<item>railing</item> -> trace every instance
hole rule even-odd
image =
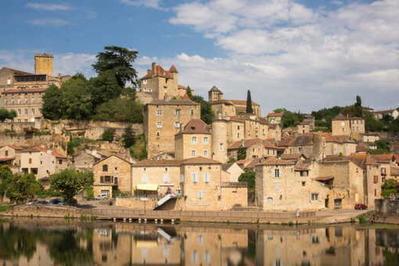
[[[85,210],[84,214],[96,216],[102,218],[140,218],[161,219],[159,218],[168,219],[175,219],[196,218],[201,219],[210,218],[210,220],[220,218],[254,219],[285,219],[308,218],[316,217],[316,212],[308,211],[300,212],[298,217],[295,212],[275,212],[253,211],[176,211],[164,210],[156,211],[152,210],[114,209],[92,209],[90,210]]]

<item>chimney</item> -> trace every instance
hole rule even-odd
[[[156,63],[154,61],[152,64],[152,69],[151,69],[154,74],[155,72]]]

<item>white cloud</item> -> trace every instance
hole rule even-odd
[[[158,9],[162,9],[161,4],[161,0],[120,0],[123,4],[135,6],[142,6],[150,8]]]
[[[214,41],[215,45],[227,52],[226,58],[209,58],[182,53],[175,58],[164,60],[169,64],[175,61],[180,71],[182,80],[196,88],[203,96],[212,85],[219,85],[227,97],[244,98],[246,89],[250,89],[266,111],[282,105],[295,110],[307,111],[329,105],[346,104],[352,102],[356,94],[362,95],[365,102],[377,107],[391,107],[399,104],[399,48],[397,44],[399,40],[399,1],[395,0],[378,1],[367,3],[341,4],[335,10],[311,9],[291,0],[211,0],[186,3],[174,7],[175,15],[169,20],[172,24],[189,26]]]
[[[60,27],[65,26],[70,24],[69,21],[63,19],[57,18],[42,18],[40,19],[35,19],[28,21],[31,24],[35,26],[45,26],[56,27]]]
[[[63,4],[47,3],[30,2],[25,5],[29,8],[37,10],[52,11],[68,11],[72,9],[70,5],[66,4]]]

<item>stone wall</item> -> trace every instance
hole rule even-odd
[[[380,213],[386,215],[395,215],[399,216],[399,200],[380,199],[376,199],[375,202],[375,210]]]
[[[138,198],[116,198],[115,201],[115,206],[119,207],[123,207],[141,210],[152,210],[155,208],[156,204],[156,200],[154,199],[149,199],[145,201]]]

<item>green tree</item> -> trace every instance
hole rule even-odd
[[[213,122],[214,118],[214,114],[211,107],[211,104],[203,99],[203,97],[197,95],[193,95],[191,99],[192,100],[195,102],[200,103],[201,113],[201,118],[205,123],[210,124]]]
[[[122,137],[123,143],[125,148],[129,148],[134,145],[135,141],[135,137],[132,130],[131,126],[127,126],[129,127],[126,127],[124,133]]]
[[[256,175],[254,171],[250,170],[247,169],[246,171],[239,176],[238,180],[239,182],[243,182],[247,183],[248,187],[248,189],[252,189],[251,190],[255,188],[255,183]]]
[[[0,122],[3,122],[8,119],[12,120],[13,119],[17,116],[16,112],[13,110],[9,111],[5,109],[1,108],[0,109]]]
[[[362,107],[362,101],[360,96],[358,95],[357,94],[356,99],[355,106],[358,107]]]
[[[9,167],[1,165],[0,166],[0,201],[2,201],[8,189],[13,176],[12,172]]]
[[[125,86],[127,82],[131,82],[135,86],[137,83],[137,71],[133,68],[133,64],[137,56],[138,52],[126,48],[115,46],[106,46],[103,52],[98,53],[97,58],[97,62],[92,66],[98,74],[111,70],[114,72],[120,86],[123,87]]]
[[[238,149],[237,154],[237,160],[242,160],[246,159],[246,148],[242,146]]]
[[[374,150],[369,150],[369,153],[376,154],[380,154],[389,153],[391,150],[391,145],[390,141],[386,140],[378,140],[374,142],[377,148]]]
[[[103,103],[120,96],[122,91],[122,87],[119,84],[115,74],[112,70],[108,70],[100,73],[97,77],[90,79],[89,83],[90,89],[91,98],[91,102],[94,108]]]
[[[143,107],[141,103],[132,99],[129,97],[127,98],[119,98],[113,99],[104,103],[97,107],[96,114],[93,118],[94,120],[109,121],[125,122],[136,123],[143,123],[143,113],[142,111]]]
[[[384,183],[381,188],[381,194],[384,198],[388,198],[395,197],[398,195],[399,191],[399,186],[398,182],[394,179],[386,179]]]
[[[91,116],[93,112],[93,106],[89,87],[89,83],[84,76],[79,74],[66,81],[61,87],[62,93],[62,103],[65,109],[64,112],[64,117],[69,119],[84,120],[88,120]]]
[[[304,117],[301,113],[298,112],[296,113],[289,111],[284,108],[278,108],[280,109],[275,109],[274,112],[283,112],[282,121],[282,127],[285,128],[297,126],[299,123],[303,121]]]
[[[9,183],[6,193],[6,195],[10,200],[11,202],[22,203],[26,202],[28,200],[32,200],[35,196],[42,188],[38,181],[37,181],[35,176],[31,174],[18,174],[13,176]]]
[[[112,142],[114,139],[115,130],[110,128],[106,129],[105,129],[102,135],[102,140],[105,141]]]
[[[246,108],[246,113],[251,114],[253,114],[253,108],[252,104],[251,93],[249,89],[247,92]]]
[[[64,201],[70,204],[74,203],[74,196],[93,185],[93,174],[90,172],[79,172],[73,169],[66,169],[50,176],[50,189],[51,189],[60,193],[64,199]]]
[[[57,120],[62,118],[64,112],[64,108],[62,98],[62,92],[58,87],[54,85],[50,85],[48,89],[46,91],[43,97],[43,100],[42,113],[45,118],[52,120]]]

